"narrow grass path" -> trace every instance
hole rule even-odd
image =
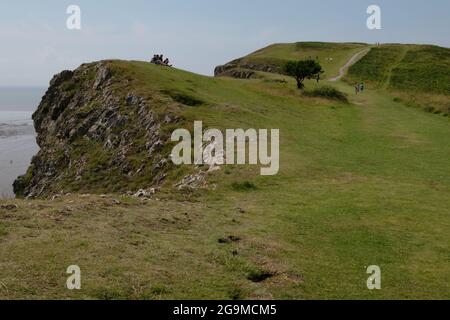
[[[402,46],[402,51],[397,60],[389,69],[387,73],[386,80],[382,87],[385,91],[386,90],[389,88],[391,81],[392,75],[392,71],[402,62],[409,50],[410,49],[406,46],[404,46],[403,48]]]

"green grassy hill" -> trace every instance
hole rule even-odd
[[[423,45],[399,45],[393,44],[372,48],[370,52],[357,63],[350,68],[346,80],[351,83],[362,81],[366,82],[374,88],[383,89],[387,89],[412,104],[418,104],[432,112],[441,113],[448,115],[450,108],[450,49],[435,46]]]
[[[450,151],[448,140],[450,129],[448,118],[440,117],[408,106],[386,91],[370,88],[363,94],[355,96],[353,87],[343,82],[306,83],[308,90],[330,86],[348,95],[349,103],[302,95],[290,79],[283,83],[254,79],[211,78],[141,62],[109,61],[115,77],[126,80],[136,93],[152,101],[155,110],[176,112],[183,120],[175,126],[191,128],[193,120],[203,120],[206,127],[225,128],[279,128],[281,133],[280,174],[272,177],[259,176],[259,166],[227,166],[206,175],[209,187],[191,192],[177,192],[172,184],[192,167],[180,167],[169,175],[166,185],[150,200],[141,200],[120,194],[94,195],[74,193],[49,200],[0,200],[0,297],[8,299],[27,298],[162,299],[309,299],[314,298],[377,299],[450,298],[450,225]],[[70,291],[65,288],[66,268],[74,263],[82,269],[82,291]],[[366,268],[371,265],[380,265],[382,272],[382,291],[368,291]],[[342,63],[363,45],[350,45],[346,53],[335,53]],[[384,76],[374,72],[373,79],[385,84]],[[284,57],[282,51],[273,56]]]
[[[259,50],[244,57],[233,61],[223,66],[216,67],[216,76],[234,69],[245,70],[252,70],[257,72],[257,75],[261,76],[261,72],[277,73],[281,73],[283,65],[290,60],[313,59],[318,59],[325,71],[324,77],[327,78],[339,75],[339,70],[352,56],[361,51],[369,47],[367,44],[357,43],[335,43],[313,42],[299,42],[297,43],[275,44]]]

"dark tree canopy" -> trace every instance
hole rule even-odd
[[[320,76],[323,72],[321,65],[317,61],[310,59],[311,60],[291,61],[287,62],[284,67],[284,71],[286,74],[295,78],[297,82],[297,86],[300,90],[304,88],[304,83],[303,83],[305,79],[315,79],[320,80]]]

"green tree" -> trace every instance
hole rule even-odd
[[[320,80],[320,75],[324,72],[320,64],[314,60],[310,59],[308,60],[294,61],[290,61],[286,63],[284,67],[284,71],[286,74],[295,78],[297,82],[298,89],[304,89],[304,83],[303,83],[305,79],[315,79]]]

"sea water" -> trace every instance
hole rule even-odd
[[[0,111],[0,198],[8,198],[14,196],[12,185],[15,179],[19,176],[25,173],[30,163],[32,156],[36,154],[38,150],[35,137],[35,133],[31,118],[31,112],[16,112]]]
[[[32,157],[38,152],[39,148],[36,142],[36,135],[33,124],[32,117],[33,109],[35,109],[43,91],[26,89],[22,90],[11,90],[2,88],[0,91],[0,198],[9,198],[14,197],[12,184],[18,176],[25,174],[31,162]]]

